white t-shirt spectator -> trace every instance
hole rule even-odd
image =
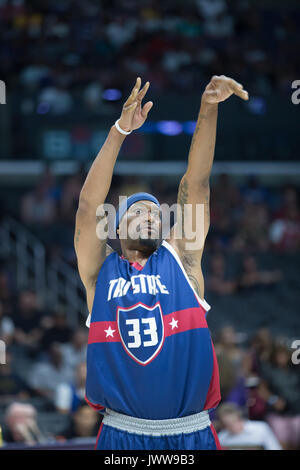
[[[81,363],[86,361],[87,347],[88,346],[85,346],[80,349],[75,349],[73,345],[69,343],[61,345],[61,350],[65,367],[73,374],[75,373],[75,370],[77,366]]]
[[[51,363],[44,362],[42,363],[38,363],[33,369],[28,379],[29,384],[34,390],[39,389],[47,391],[50,399],[54,399],[56,390],[60,384],[62,384],[67,381],[71,382],[74,378],[72,373],[69,368],[64,366],[64,365],[59,368],[54,367]]]
[[[242,432],[238,434],[231,434],[229,431],[225,430],[219,432],[218,435],[219,440],[222,447],[228,447],[231,449],[237,449],[245,447],[263,447],[264,450],[280,450],[282,449],[276,437],[268,424],[264,422],[256,421],[244,421],[244,428]]]
[[[73,410],[72,409],[73,400],[74,396],[75,392],[78,398],[79,399],[84,400],[85,396],[85,388],[79,388],[81,389],[76,388],[76,391],[70,384],[66,383],[61,383],[57,388],[55,392],[54,404],[58,410],[69,411]]]

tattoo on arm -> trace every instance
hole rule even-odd
[[[195,138],[198,133],[199,130],[202,122],[203,121],[207,119],[207,115],[203,114],[199,114],[198,121],[193,135],[191,144],[190,148],[190,152],[192,152],[193,148],[194,148]]]
[[[184,205],[187,204],[188,198],[188,183],[184,176],[180,183],[179,187],[178,196],[178,204],[180,205],[181,211],[181,225],[182,223],[181,230],[182,236],[185,237],[184,228]]]
[[[107,251],[108,244],[107,246],[106,240],[101,240],[99,239],[101,246],[101,250],[100,255],[101,259],[105,259],[107,254],[108,249]],[[105,218],[106,220],[105,226],[104,227],[104,231],[107,231],[108,225],[107,215],[105,214],[101,216],[96,216],[96,224],[97,224]]]
[[[202,297],[201,292],[200,286],[198,281],[197,281],[196,277],[190,274],[188,276],[190,281],[196,292],[200,298]]]
[[[205,213],[207,221],[207,225],[209,226],[210,220],[210,213],[209,202],[209,198],[208,194],[205,198]]]
[[[201,296],[201,290],[200,285],[197,279],[192,273],[192,269],[194,268],[197,263],[197,259],[191,254],[189,254],[185,253],[182,257],[182,263],[190,281],[195,290],[199,296],[200,298]],[[201,266],[201,261],[200,264]]]
[[[75,244],[78,244],[81,231],[80,230],[79,228],[76,233]]]

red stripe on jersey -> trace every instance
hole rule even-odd
[[[194,307],[192,308],[185,309],[178,311],[176,311],[170,314],[164,316],[164,322],[165,336],[169,336],[178,333],[193,329],[200,328],[208,328],[207,323],[205,317],[205,313],[204,308]]]
[[[91,323],[90,328],[88,340],[88,344],[96,343],[101,342],[119,342],[121,341],[116,321],[99,321]]]
[[[208,328],[205,316],[205,310],[201,307],[190,308],[181,310],[163,316],[165,337],[178,333],[199,328]],[[96,322],[91,322],[88,340],[88,344],[103,342],[120,342],[121,340],[116,321],[100,321]],[[132,306],[128,309],[131,310]]]
[[[216,407],[220,401],[221,399],[220,388],[219,373],[219,369],[213,344],[211,341],[213,353],[213,371],[209,387],[205,404],[203,409],[206,410],[212,409]]]

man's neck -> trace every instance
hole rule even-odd
[[[122,256],[126,259],[131,263],[137,263],[144,267],[147,262],[148,258],[150,257],[153,252],[149,252],[149,253],[142,251],[137,250],[123,249],[122,252]]]

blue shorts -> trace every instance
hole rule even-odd
[[[222,450],[216,433],[209,419],[208,411],[203,412],[182,418],[166,420],[145,420],[122,415],[113,411],[106,409],[103,420],[100,427],[95,448],[97,450]]]

